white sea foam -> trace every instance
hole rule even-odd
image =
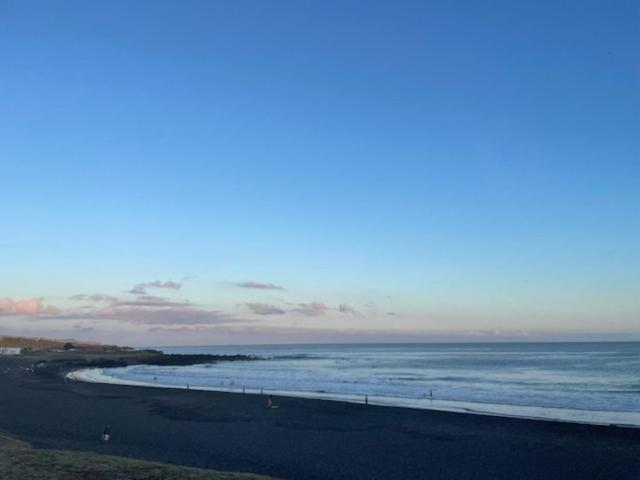
[[[252,394],[258,394],[337,401],[362,404],[366,401],[372,405],[446,411],[452,412],[553,421],[635,427],[640,427],[640,412],[607,411],[531,406],[498,404],[425,398],[407,398],[378,395],[362,395],[315,392],[294,391],[258,388],[249,388],[239,385],[230,385],[223,387],[171,383],[167,384],[156,381],[142,381],[122,377],[137,366],[112,369],[89,369],[74,371],[67,374],[67,378],[73,381],[159,388],[185,389]]]

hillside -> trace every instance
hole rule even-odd
[[[66,343],[71,343],[77,349],[91,351],[125,351],[132,350],[128,347],[121,347],[110,345],[105,345],[95,342],[81,342],[71,339],[54,339],[31,337],[24,337],[6,336],[0,335],[0,347],[19,347],[24,349],[39,350],[46,350],[63,349]]]

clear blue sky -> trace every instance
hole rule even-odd
[[[0,208],[2,212],[0,264],[0,330],[111,338],[125,329],[134,343],[143,337],[231,342],[324,339],[322,331],[355,339],[395,339],[393,331],[500,337],[501,332],[557,338],[578,335],[640,339],[640,6],[637,1],[505,2],[94,1],[4,1],[0,2]],[[187,306],[127,306],[99,303],[84,311],[72,295],[101,293],[130,301],[132,285],[153,281],[181,283],[180,289],[150,286],[144,293]],[[160,319],[138,317],[143,307],[171,312]],[[270,283],[283,289],[241,287],[240,282]],[[31,299],[38,299],[35,311],[15,305]],[[199,323],[180,309],[204,314]]]

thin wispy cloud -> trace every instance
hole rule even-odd
[[[278,327],[255,324],[251,325],[190,325],[170,326],[158,325],[149,327],[148,332],[172,338],[176,334],[183,334],[185,339],[191,342],[201,342],[203,338],[209,338],[213,341],[220,341],[227,342],[231,339],[248,343],[301,343],[311,341],[321,343],[341,343],[362,342],[369,343],[392,342],[444,342],[469,340],[470,337],[477,341],[507,340],[512,341],[535,338],[545,338],[546,332],[534,334],[522,331],[511,331],[497,332],[489,330],[467,331],[462,332],[453,330],[405,330],[383,329],[378,330],[370,329],[345,329],[290,327]],[[554,331],[551,335],[557,335]]]
[[[283,290],[285,289],[281,286],[270,283],[265,283],[253,281],[248,281],[244,282],[235,283],[236,286],[243,288],[250,289],[273,290]]]
[[[242,304],[251,310],[253,314],[262,315],[282,315],[287,314],[296,315],[300,315],[308,317],[315,317],[324,315],[328,312],[338,312],[342,314],[356,317],[360,317],[364,316],[351,305],[347,303],[340,304],[337,308],[328,306],[323,302],[314,301],[316,302],[310,302],[293,304],[288,302],[283,302],[288,306],[284,307],[268,303],[254,302],[250,302]]]
[[[114,307],[132,306],[137,307],[182,307],[191,306],[190,302],[184,301],[173,301],[163,297],[148,295],[140,295],[133,299],[117,300],[110,304]]]
[[[118,298],[114,296],[102,294],[94,294],[90,295],[84,294],[77,294],[70,297],[72,300],[79,301],[88,301],[97,303],[100,302],[114,302],[118,300]]]
[[[181,283],[169,280],[170,281],[165,281],[155,280],[157,281],[145,282],[136,285],[128,292],[134,294],[139,294],[143,295],[147,293],[147,289],[153,288],[158,289],[169,289],[178,290],[182,287]]]
[[[241,304],[251,310],[252,313],[265,316],[272,315],[283,315],[287,314],[296,315],[300,315],[310,317],[315,317],[324,315],[328,312],[338,312],[342,314],[357,317],[364,316],[351,305],[347,303],[340,304],[337,308],[327,306],[324,302],[313,302],[293,304],[288,302],[283,302],[288,306],[284,307],[268,303],[254,302],[249,302]]]
[[[186,325],[240,323],[248,321],[219,311],[201,308],[191,305],[177,305],[165,304],[152,306],[148,303],[134,304],[118,304],[106,307],[87,310],[67,311],[52,315],[47,315],[41,319],[70,320],[112,320],[141,325]]]
[[[263,303],[245,303],[244,305],[250,309],[254,314],[261,315],[283,315],[287,313],[287,311],[281,308],[271,304]]]
[[[74,324],[72,328],[73,331],[77,333],[91,333],[95,332],[95,328],[91,326],[79,324]]]
[[[309,303],[300,303],[293,311],[305,316],[320,316],[325,314],[328,308],[324,303],[320,302],[311,302]]]

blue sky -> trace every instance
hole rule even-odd
[[[127,342],[230,343],[285,341],[512,338],[640,338],[640,65],[638,58],[640,8],[636,2],[380,2],[195,1],[165,2],[3,1],[0,5],[0,112],[0,206],[3,215],[0,262],[0,332],[74,336]],[[129,292],[135,284],[176,282],[180,287],[149,286],[143,295]],[[81,305],[71,296],[112,296]],[[282,289],[242,287],[242,281],[276,285]]]

